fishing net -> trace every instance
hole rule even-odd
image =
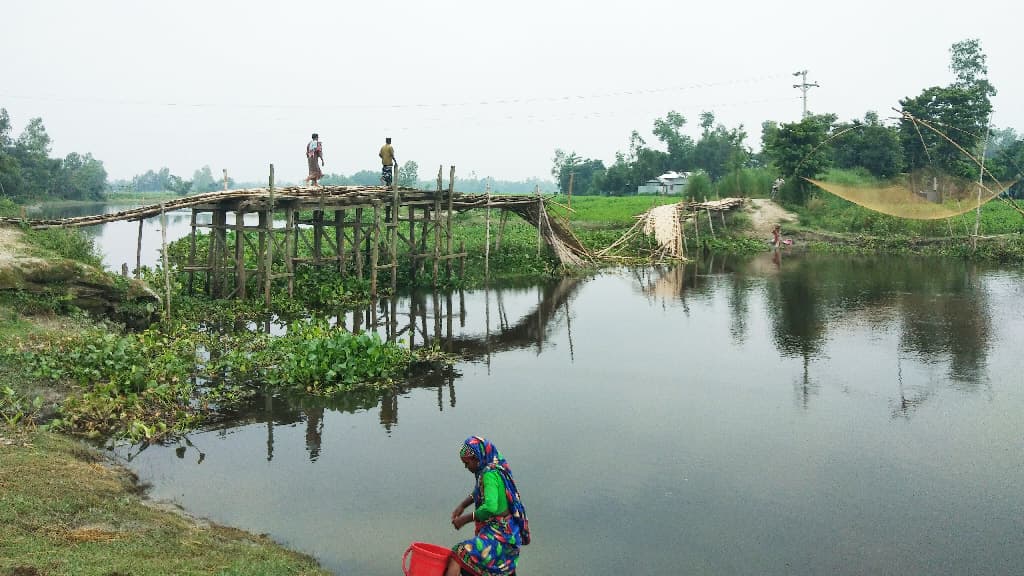
[[[1014,183],[1001,183],[989,177],[973,181],[949,175],[933,168],[900,175],[886,182],[869,184],[845,183],[811,179],[805,180],[824,190],[849,201],[878,212],[907,219],[928,220],[944,219],[970,211],[996,198]]]
[[[998,197],[1017,182],[999,182],[986,168],[980,154],[976,155],[969,152],[943,132],[933,123],[921,120],[903,112],[900,120],[909,124],[920,139],[921,151],[928,161],[925,166],[886,180],[856,178],[843,173],[831,174],[821,179],[803,178],[808,182],[834,195],[874,211],[902,218],[920,220],[937,220],[959,215],[975,209]],[[956,152],[955,165],[940,160],[929,149],[938,148],[936,142]],[[964,164],[972,166],[979,175],[969,179],[953,175],[958,172],[962,173]],[[826,142],[847,134],[858,127],[842,131],[830,138]],[[926,133],[932,144],[926,144]]]

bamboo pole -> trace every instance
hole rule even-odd
[[[710,209],[706,209],[706,211],[709,222],[709,229],[713,239],[714,237],[715,239],[715,234],[713,225],[713,221],[711,216]]]
[[[974,233],[972,237],[972,252],[976,252],[977,248],[977,242],[980,224],[980,213],[982,201],[982,196],[983,180],[985,171],[984,164],[984,160],[988,145],[990,126],[987,126],[985,139],[983,142],[982,152],[980,156],[980,165],[977,200],[975,225],[974,226]]]
[[[374,201],[373,206],[373,220],[372,237],[370,255],[370,299],[375,302],[377,295],[377,273],[378,253],[380,226],[380,201]]]
[[[196,240],[196,235],[197,213],[195,208],[191,208],[190,227],[190,244],[188,265],[190,269],[189,270],[188,291],[190,296],[194,294],[194,281],[195,271],[192,269],[195,265],[195,258],[197,249]]]
[[[434,200],[434,218],[433,229],[434,245],[432,269],[432,286],[436,288],[438,283],[441,243],[441,198],[442,194],[441,187],[441,169],[439,168],[437,183],[437,189]]]
[[[246,272],[244,255],[245,233],[244,210],[238,209],[235,213],[235,256],[236,282],[238,298],[242,299],[246,299]]]
[[[464,239],[460,241],[460,255],[459,259],[460,263],[460,267],[459,276],[460,282],[464,282],[465,276],[465,241]]]
[[[390,285],[392,294],[397,293],[397,253],[400,200],[400,196],[397,187],[397,165],[396,168],[396,178],[392,191],[392,221],[390,226],[389,249],[391,253],[390,264],[391,272]],[[410,225],[411,227],[414,214],[414,210],[410,207],[408,211],[410,219]],[[410,243],[412,243],[413,237],[410,233]]]
[[[139,221],[138,232],[137,246],[136,269],[135,277],[140,279],[141,271],[141,257],[142,245],[143,225],[144,219],[140,217]]]
[[[695,232],[695,237],[698,247],[700,246],[699,221],[699,209],[695,208],[693,217]]]
[[[355,273],[358,280],[363,281],[363,267],[364,255],[362,249],[362,230],[363,208],[360,207],[355,209],[355,219],[353,233],[353,256],[355,263]]]
[[[269,166],[269,194],[266,223],[267,231],[264,296],[265,305],[268,309],[271,304],[271,293],[273,270],[273,253],[274,249],[273,232],[274,196],[274,166],[271,162]]]
[[[499,253],[502,240],[506,225],[508,220],[509,214],[507,210],[503,210],[499,222],[499,227],[495,245],[495,253]]]
[[[454,242],[452,227],[453,199],[454,191],[455,167],[453,164],[450,168],[447,205],[446,226],[447,247],[446,270],[446,276],[450,281],[452,273],[452,267],[451,256],[453,252],[453,240]]]
[[[535,194],[537,206],[537,257],[540,258],[542,249],[543,240],[541,226],[541,221],[542,219],[541,214],[544,209],[542,200],[540,194],[539,185],[535,185]]]
[[[418,246],[416,239],[415,224],[416,217],[415,212],[415,208],[410,204],[407,209],[408,219],[408,236],[407,243],[409,247],[409,271],[410,277],[414,284],[416,277]],[[397,202],[396,209],[397,211]]]
[[[317,267],[321,264],[322,254],[323,217],[322,202],[322,196],[321,198],[321,209],[314,210],[312,216],[314,232],[313,247],[313,255],[314,263]]]
[[[170,318],[171,312],[171,289],[169,269],[169,263],[167,251],[167,237],[166,233],[167,219],[163,204],[161,204],[161,216],[162,258],[164,271],[165,291],[165,310],[166,318]]]
[[[266,283],[267,267],[266,255],[267,251],[267,213],[265,209],[258,212],[258,223],[257,227],[258,231],[257,256],[257,292],[262,291]]]
[[[294,208],[290,206],[286,210],[285,239],[286,247],[285,264],[288,275],[288,291],[289,297],[293,297],[294,293],[294,282],[295,262],[297,243],[295,240],[294,231],[296,227],[296,212]]]
[[[334,215],[337,265],[339,274],[343,281],[345,276],[345,266],[346,260],[344,246],[345,239],[344,228],[345,210],[335,210]]]
[[[569,182],[568,188],[567,205],[571,210],[571,204],[572,196],[574,181],[575,172],[571,172]],[[568,214],[567,217],[568,220]]]
[[[490,184],[488,180],[485,191],[486,197],[486,222],[485,245],[485,283],[489,276],[489,265],[490,243],[491,202],[491,193]]]

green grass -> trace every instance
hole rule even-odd
[[[641,196],[606,197],[602,196],[573,196],[570,213],[567,196],[555,196],[554,201],[561,205],[548,203],[549,213],[569,220],[573,225],[588,228],[602,228],[631,227],[637,216],[658,205],[677,203],[684,199],[679,196],[646,195]]]
[[[145,505],[131,476],[126,471],[103,464],[102,456],[78,443],[51,433],[36,431],[7,436],[12,443],[0,445],[0,566],[0,574],[34,574],[50,576],[105,576],[130,574],[134,576],[197,575],[328,575],[313,559],[281,548],[269,539],[222,526],[196,522],[172,512]]]

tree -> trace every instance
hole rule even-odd
[[[865,114],[864,119],[836,125],[834,131],[837,136],[832,145],[834,162],[837,167],[847,169],[862,168],[878,178],[889,178],[901,172],[903,168],[903,155],[898,131],[882,124],[876,111],[870,111]]]
[[[205,165],[200,169],[196,170],[193,175],[192,182],[192,191],[199,193],[214,191],[218,189],[217,181],[213,177],[212,171],[209,165]]]
[[[826,147],[822,145],[828,137],[836,115],[827,114],[823,115],[809,115],[798,122],[779,125],[766,125],[762,138],[762,148],[771,165],[788,181],[781,191],[782,199],[803,204],[808,196],[809,186],[802,178],[815,178],[823,173],[831,164],[830,154]]]
[[[742,126],[731,130],[720,124],[712,129],[714,121],[714,114],[705,111],[701,116],[702,136],[695,146],[692,154],[694,167],[703,170],[715,183],[728,173],[736,173],[744,167],[749,156],[749,152],[744,148],[743,143],[747,135]]]
[[[987,79],[986,57],[981,50],[979,40],[973,39],[954,43],[950,49],[951,59],[950,67],[954,75],[954,82],[946,87],[930,87],[914,98],[906,98],[900,101],[903,111],[927,123],[936,130],[910,122],[902,122],[900,136],[907,167],[916,170],[936,163],[950,173],[967,178],[976,178],[981,168],[960,149],[976,157],[981,153],[992,109],[990,99],[997,91]]]
[[[668,152],[667,168],[686,172],[692,165],[692,157],[694,149],[694,143],[691,137],[680,133],[686,123],[685,117],[674,111],[670,111],[666,116],[655,120],[653,134],[666,145]]]
[[[418,183],[418,166],[416,162],[409,160],[402,165],[398,172],[398,179],[397,186],[416,187]]]
[[[73,152],[66,156],[62,162],[58,180],[59,184],[57,192],[61,198],[80,200],[102,200],[107,184],[107,174],[101,161],[97,160],[87,153],[83,156]]]
[[[572,184],[572,192],[579,195],[594,194],[600,194],[600,180],[594,180],[606,170],[602,161],[597,159],[582,159],[574,152],[567,154],[560,150],[556,150],[555,164],[560,164],[560,171],[556,176],[560,192],[569,193],[570,180]]]
[[[61,161],[49,158],[51,140],[40,118],[32,118],[12,147],[12,155],[18,164],[23,184],[20,191],[15,195],[25,198],[41,198],[51,194],[59,174]]]
[[[636,187],[633,183],[633,171],[630,165],[627,161],[623,153],[617,152],[615,163],[611,166],[596,179],[595,184],[601,193],[616,196],[631,195],[636,193]]]
[[[175,175],[169,175],[166,182],[161,190],[169,190],[181,196],[188,195],[192,188],[192,180],[184,180],[180,177]]]

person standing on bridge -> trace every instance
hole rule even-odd
[[[313,186],[319,186],[319,181],[323,175],[321,168],[324,164],[322,146],[317,133],[312,133],[311,140],[307,145],[306,152],[308,168],[308,176],[304,181]]]
[[[382,162],[382,168],[381,181],[384,186],[390,187],[393,180],[393,170],[397,165],[397,161],[394,150],[392,146],[390,137],[386,137],[386,142],[381,148],[379,152],[379,156]]]

